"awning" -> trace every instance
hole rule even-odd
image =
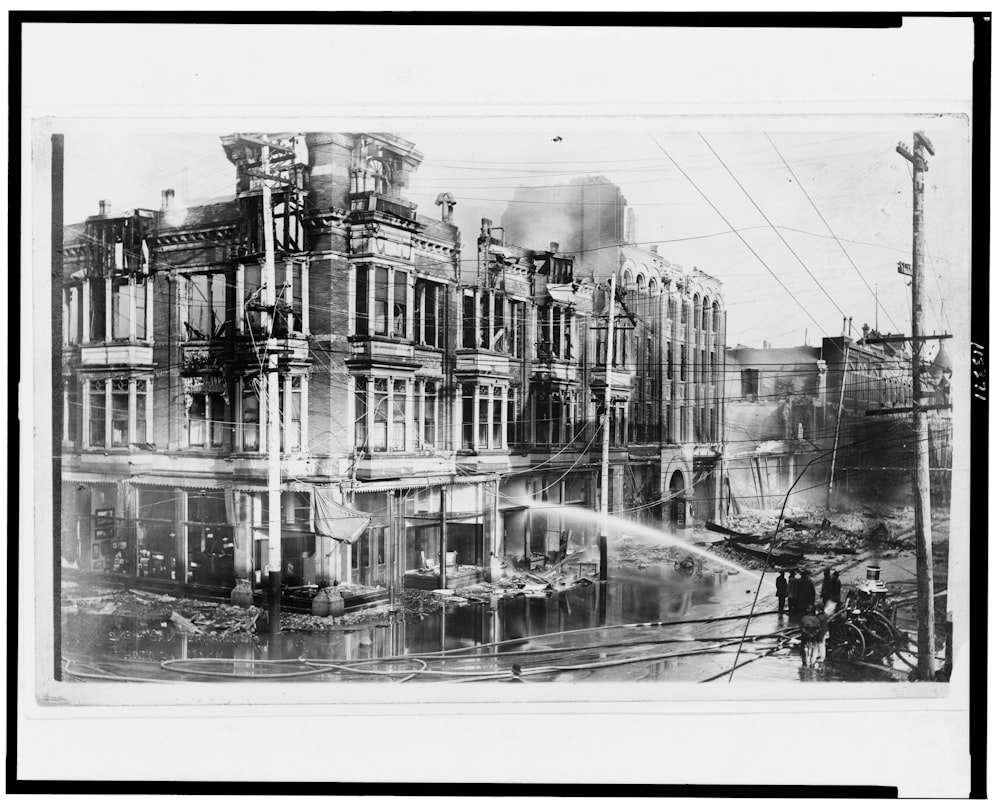
[[[314,515],[315,529],[317,534],[350,544],[355,543],[367,528],[372,518],[371,514],[347,507],[333,500],[331,488],[317,486],[313,488]]]
[[[496,481],[497,477],[493,475],[479,475],[466,476],[454,475],[417,477],[415,478],[368,482],[356,482],[354,486],[344,485],[345,491],[350,491],[356,494],[364,494],[391,491],[401,489],[426,488],[434,486],[446,486],[460,484],[480,484]]]

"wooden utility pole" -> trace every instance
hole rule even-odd
[[[832,492],[834,483],[836,455],[838,447],[841,425],[843,405],[847,376],[849,369],[849,346],[847,346],[845,341],[844,358],[843,362],[842,379],[833,449],[831,460],[830,477],[827,496],[826,509],[830,510]]]
[[[614,353],[614,341],[616,290],[616,277],[613,272],[610,279],[610,294],[608,308],[608,323],[606,353],[604,407],[604,418],[602,438],[600,513],[606,516],[609,512],[609,482],[610,436],[612,393],[612,365]],[[606,522],[602,517],[599,541],[600,559],[600,580],[607,580],[608,571]]]
[[[930,490],[928,425],[921,380],[923,329],[924,211],[923,207],[924,175],[928,168],[925,153],[934,155],[933,146],[922,132],[914,132],[912,155],[901,142],[895,149],[912,164],[913,208],[912,305],[912,331],[913,337],[912,360],[914,463],[913,485],[917,563],[918,649],[917,676],[923,680],[933,680],[935,670],[935,625]]]
[[[267,335],[265,343],[266,373],[266,394],[268,470],[267,474],[268,494],[268,617],[269,631],[272,635],[280,632],[282,570],[281,539],[281,488],[279,393],[278,356],[274,333],[277,296],[272,202],[269,178],[262,178],[262,198],[265,260],[262,276],[262,301],[265,307],[263,322]],[[266,141],[261,147],[262,172],[265,177],[270,174],[270,149]]]

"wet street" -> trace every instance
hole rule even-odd
[[[700,578],[684,575],[670,564],[639,568],[613,567],[608,583],[579,586],[541,597],[497,596],[486,602],[443,600],[416,622],[397,611],[380,623],[247,636],[243,641],[180,633],[164,616],[141,618],[78,612],[63,615],[63,653],[66,678],[83,682],[134,681],[231,681],[241,679],[323,682],[507,682],[644,681],[725,683],[730,679],[742,682],[833,681],[894,681],[899,673],[829,661],[823,670],[803,669],[797,646],[789,641],[798,634],[795,620],[777,614],[773,572],[765,573],[753,618],[747,619],[761,573],[705,572]],[[884,563],[887,581],[905,586],[912,578],[913,553]],[[846,582],[864,573],[865,556],[854,556],[840,565]]]

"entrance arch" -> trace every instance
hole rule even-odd
[[[686,495],[684,494],[685,484],[683,475],[680,470],[675,470],[670,479],[669,485],[670,499],[670,522],[673,527],[678,528],[683,528],[686,524]]]

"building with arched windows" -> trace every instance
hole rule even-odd
[[[720,494],[719,466],[724,418],[722,376],[725,341],[725,301],[720,282],[705,272],[676,265],[658,254],[657,249],[636,245],[635,220],[618,186],[603,177],[580,177],[564,185],[519,188],[502,217],[502,228],[508,241],[522,243],[558,240],[566,256],[573,259],[576,282],[591,284],[595,292],[592,312],[584,319],[588,422],[598,422],[602,414],[605,377],[612,378],[610,490],[609,511],[645,522],[683,527],[717,517]],[[606,371],[608,305],[616,304],[610,372]],[[607,292],[612,274],[616,282],[616,300],[609,300]],[[596,490],[586,499],[596,502]]]

